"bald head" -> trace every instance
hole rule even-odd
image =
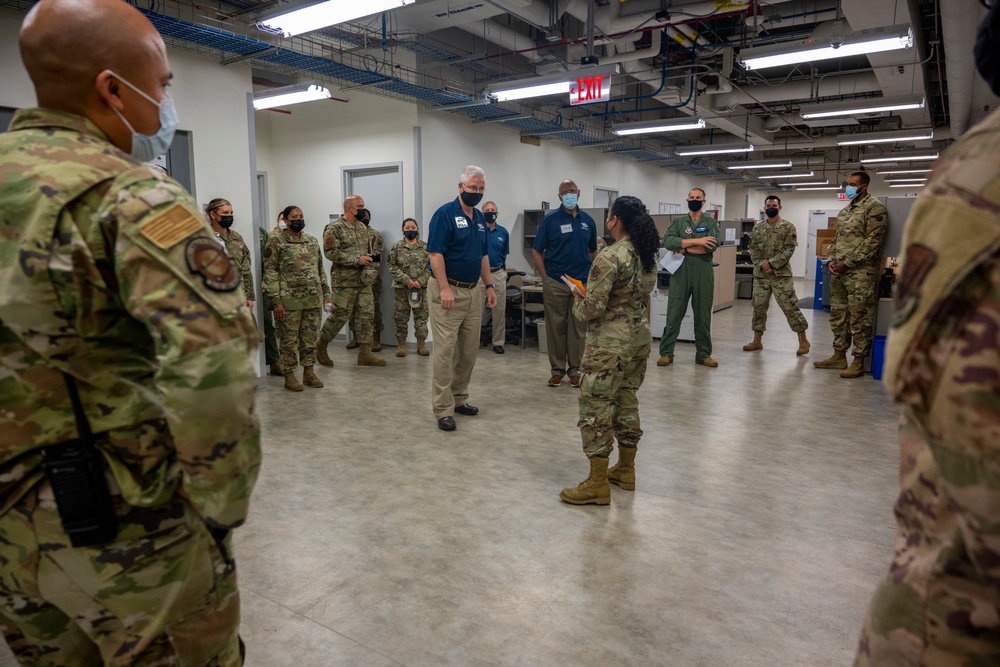
[[[365,207],[365,203],[363,197],[356,195],[350,195],[345,198],[343,206],[344,213],[344,217],[353,222],[357,221],[357,212]]]
[[[81,113],[84,106],[96,100],[95,80],[102,71],[109,69],[134,82],[153,64],[166,63],[166,52],[162,40],[154,27],[135,7],[121,0],[41,0],[29,12],[22,25],[19,42],[23,62],[36,90],[40,106]]]

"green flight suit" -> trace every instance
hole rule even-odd
[[[715,253],[713,249],[701,254],[685,253],[684,262],[670,280],[665,329],[660,342],[659,351],[661,357],[673,357],[675,344],[678,337],[680,326],[690,300],[693,306],[696,352],[696,361],[701,362],[712,354],[711,329],[711,319],[714,296],[714,275],[712,258]],[[721,243],[719,225],[713,217],[703,214],[696,223],[687,215],[676,218],[664,235],[663,247],[674,252],[681,251],[683,240],[714,236],[717,248]]]

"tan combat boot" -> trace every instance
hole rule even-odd
[[[291,391],[299,392],[304,390],[303,385],[296,379],[294,372],[289,372],[284,374],[285,379],[284,388]]]
[[[325,384],[315,375],[313,365],[304,367],[302,383],[305,385],[314,388],[322,388]]]
[[[847,368],[847,364],[845,351],[841,350],[835,350],[833,356],[824,360],[814,362],[814,366],[818,368],[831,369],[838,369],[842,370]]]
[[[371,354],[371,346],[367,344],[360,344],[357,361],[357,365],[366,366],[385,366],[386,364],[385,360]]]
[[[662,356],[657,359],[656,364],[657,366],[664,367],[670,365],[672,362],[672,357],[666,356]]]
[[[637,448],[631,447],[619,446],[619,460],[613,467],[608,470],[607,476],[609,482],[617,485],[621,488],[627,490],[635,490],[635,473],[634,464]]]
[[[406,347],[407,343],[406,337],[397,337],[398,345],[396,357],[407,357],[407,351]]]
[[[563,489],[559,495],[562,500],[569,503],[579,505],[589,504],[610,505],[610,487],[608,479],[608,457],[594,457],[589,459],[590,463],[590,476],[574,488]]]
[[[317,361],[322,365],[328,367],[333,367],[334,363],[328,354],[328,346],[331,340],[321,335],[317,341],[316,354]]]
[[[276,362],[269,364],[269,371],[270,375],[275,376],[282,376],[285,374],[281,370],[279,364]]]
[[[810,342],[807,339],[805,331],[800,331],[802,332],[798,332],[799,346],[796,352],[797,356],[808,354],[811,348]]]
[[[346,348],[347,350],[356,349],[359,347],[359,344],[356,338],[357,337],[352,337],[352,339],[347,343]]]
[[[844,370],[841,371],[839,375],[843,378],[857,378],[863,376],[864,372],[864,356],[854,356],[852,364]]]
[[[763,331],[754,331],[754,337],[753,341],[743,346],[743,351],[755,351],[763,349],[762,340]]]
[[[429,356],[430,353],[428,349],[425,345],[425,339],[417,339],[417,351],[419,356]]]
[[[371,346],[371,350],[374,352],[378,352],[382,350],[382,347],[379,336],[377,333]]]

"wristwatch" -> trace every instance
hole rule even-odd
[[[495,289],[494,284],[490,283],[492,284],[486,284],[486,289],[491,289],[491,288]]]

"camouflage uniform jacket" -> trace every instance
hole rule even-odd
[[[431,277],[428,267],[427,243],[419,238],[412,246],[404,239],[395,243],[390,250],[389,268],[393,279],[393,288],[407,288],[408,280],[416,280],[420,282],[422,288],[426,288]]]
[[[188,194],[175,181],[152,170],[115,148],[94,124],[78,115],[39,109],[18,110],[7,133],[0,136],[0,406],[0,512],[5,512],[41,478],[39,449],[79,437],[63,373],[75,378],[94,438],[127,503],[149,507],[167,502],[179,490],[210,525],[230,528],[243,522],[260,462],[259,427],[252,403],[256,384],[248,353],[257,347],[255,328],[239,287],[239,274]]]
[[[362,279],[363,268],[359,264],[360,257],[364,255],[375,254],[374,239],[367,226],[360,222],[351,223],[341,216],[336,222],[327,225],[323,234],[323,247],[326,258],[331,261],[331,284],[334,289],[348,287],[359,287],[363,284]],[[375,282],[373,278],[367,284]]]
[[[774,270],[774,275],[792,277],[792,272],[789,261],[797,246],[797,234],[795,225],[780,217],[776,222],[772,223],[765,220],[756,224],[751,233],[749,249],[754,268],[754,277],[761,278],[767,277],[761,267],[766,260]]]
[[[230,257],[236,265],[241,276],[243,289],[246,300],[256,301],[251,259],[251,254],[248,247],[239,233],[230,228],[217,236],[223,241]]]
[[[1000,664],[1000,334],[1000,113],[996,111],[943,154],[928,185],[917,200],[905,228],[902,273],[896,291],[897,306],[888,342],[885,384],[890,393],[903,407],[900,434],[900,493],[895,508],[899,529],[893,562],[872,601],[858,653],[858,665],[952,666]]]
[[[264,250],[264,288],[271,300],[272,308],[280,304],[287,310],[301,310],[322,308],[324,300],[330,300],[331,292],[325,276],[317,239],[303,232],[296,238],[292,232],[286,230],[270,235]]]
[[[839,212],[836,234],[828,252],[829,261],[845,264],[848,269],[865,268],[875,270],[881,266],[883,248],[888,225],[888,215],[885,206],[869,193],[863,197],[855,200]]]
[[[639,257],[630,239],[623,238],[599,252],[593,261],[586,288],[586,297],[573,305],[573,313],[578,319],[589,323],[586,338],[586,344],[615,352],[625,352],[637,346],[650,345],[651,337],[645,306],[656,282],[656,271],[644,272]]]

